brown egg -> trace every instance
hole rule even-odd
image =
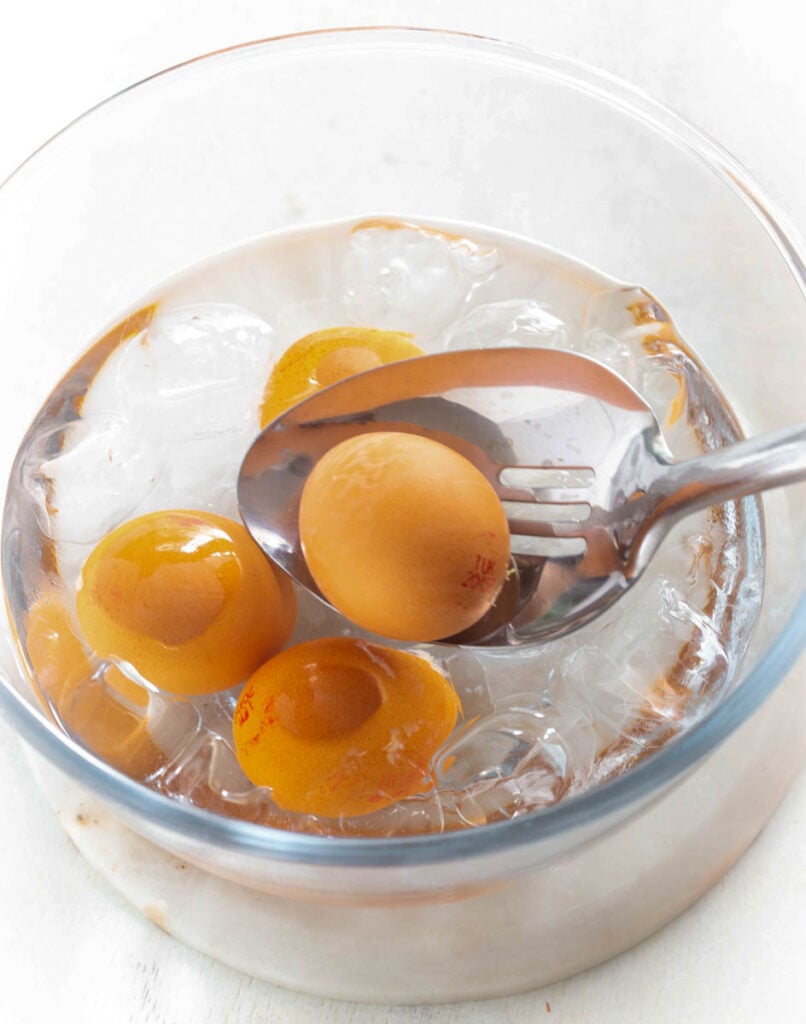
[[[423,355],[423,351],[411,341],[411,336],[405,333],[366,327],[336,327],[315,332],[300,339],[288,348],[277,363],[266,386],[260,413],[260,423],[264,426],[293,405],[317,391],[338,381],[384,364]]]
[[[101,541],[84,563],[76,600],[79,621],[85,638],[99,657],[129,662],[146,679],[165,691],[190,695],[225,689],[240,683],[289,640],[296,614],[296,599],[289,579],[273,568],[241,523],[204,511],[167,510],[146,515],[123,524]]]
[[[363,815],[432,788],[431,759],[455,727],[461,705],[452,684],[424,658],[349,637],[317,639],[291,647],[268,661],[249,679],[236,707],[233,724],[234,743],[241,768],[254,784],[271,787],[275,803],[286,810],[329,817]]]
[[[502,586],[509,566],[510,536],[504,510],[490,483],[473,464],[449,447],[418,435],[396,432],[374,432],[352,438],[334,447],[317,463],[306,482],[301,499],[299,522],[301,543],[309,570],[326,599],[353,622],[379,635],[409,641],[431,641],[450,636],[472,626],[489,610]]]

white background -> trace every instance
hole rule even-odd
[[[31,781],[11,731],[0,722],[0,1022],[79,1024],[384,1024],[452,1024],[457,1021],[568,1024],[711,1024],[805,1024],[804,950],[806,946],[806,778],[802,778],[751,851],[698,905],[642,946],[593,971],[535,993],[467,1006],[388,1008],[329,1002],[283,991],[239,974],[186,949],[137,914],[77,855]],[[501,37],[577,58],[618,75],[673,106],[732,150],[806,235],[806,70],[800,19],[791,0],[607,0],[397,0],[278,3],[271,0],[71,0],[5,0],[0,17],[0,180],[43,140],[83,110],[137,79],[198,54],[246,40],[306,29],[353,24],[406,24],[447,27]],[[4,358],[25,358],[4,338]]]

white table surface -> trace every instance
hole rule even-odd
[[[377,1024],[450,1024],[454,1021],[574,1024],[708,1024],[712,1022],[790,1024],[806,1023],[803,950],[806,946],[806,777],[802,776],[764,833],[737,866],[695,907],[644,944],[603,966],[535,993],[482,1003],[437,1007],[392,1008],[332,1002],[291,993],[249,978],[184,947],[137,914],[88,866],[66,838],[31,779],[10,728],[0,722],[0,816],[4,822],[0,852],[0,1023],[57,1021],[61,1024]],[[806,233],[806,77],[800,16],[791,0],[608,0],[341,0],[171,0],[71,0],[8,0],[0,17],[0,181],[38,144],[87,107],[137,79],[192,56],[238,42],[298,30],[349,24],[414,24],[455,28],[509,39],[577,58],[617,74],[676,108],[718,139],[745,163],[802,232]],[[806,685],[806,661],[798,667]]]

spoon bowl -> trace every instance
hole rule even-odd
[[[389,364],[338,382],[301,402],[266,427],[246,454],[239,477],[238,496],[243,521],[265,553],[298,582],[324,601],[307,567],[300,545],[297,520],[301,491],[313,466],[331,447],[350,437],[375,430],[408,432],[432,438],[457,450],[480,469],[503,501],[512,525],[512,572],[489,614],[468,630],[443,642],[515,647],[575,629],[616,599],[627,584],[611,545],[593,547],[564,528],[578,512],[609,507],[624,497],[623,477],[632,478],[646,454],[646,438],[650,438],[659,457],[668,457],[653,413],[638,394],[616,374],[588,357],[552,350],[514,348],[443,353]]]
[[[669,529],[687,513],[806,477],[806,426],[791,427],[680,462],[674,462],[654,413],[641,396],[617,374],[589,357],[558,350],[502,348],[442,353],[389,364],[343,380],[300,402],[266,427],[247,452],[239,474],[238,499],[244,523],[265,553],[312,593],[324,600],[304,561],[297,523],[301,491],[314,464],[333,446],[353,436],[374,431],[401,431],[428,437],[453,448],[481,469],[504,504],[511,532],[512,572],[490,611],[470,629],[439,642],[504,647],[543,642],[576,629],[610,607],[641,575]]]

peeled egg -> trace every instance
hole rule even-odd
[[[433,788],[430,765],[434,754],[454,729],[461,705],[452,684],[422,657],[356,639],[340,637],[312,640],[287,649],[264,664],[247,682],[234,712],[233,735],[238,760],[245,774],[256,785],[271,787],[275,802],[285,810],[328,817],[362,815]]]
[[[490,483],[474,465],[453,449],[423,436],[398,432],[374,432],[356,436],[335,446],[316,463],[303,489],[299,514],[300,539],[308,568],[326,599],[353,622],[375,633],[400,640],[431,641],[457,634],[477,622],[492,606],[509,570],[510,536],[504,510]]]
[[[273,568],[241,524],[215,514],[200,511],[170,510],[155,512],[122,524],[97,545],[82,567],[76,601],[79,621],[84,637],[98,656],[130,663],[140,675],[160,689],[188,696],[226,689],[242,681],[289,640],[296,614],[296,600],[290,580]]]
[[[339,327],[322,330],[305,336],[290,346],[277,363],[265,389],[260,414],[262,427],[298,402],[322,388],[353,375],[384,364],[422,355],[423,351],[411,341],[409,334],[362,327]]]

